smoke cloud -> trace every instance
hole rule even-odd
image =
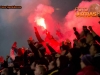
[[[54,8],[52,6],[48,6],[40,4],[41,5],[38,5],[36,10],[34,14],[33,12],[29,17],[28,19],[31,24],[35,25],[34,23],[34,19],[37,15],[38,16],[45,18],[47,26],[47,30],[49,30],[54,37],[58,36],[56,34],[56,30],[57,30],[59,29],[63,36],[62,40],[61,37],[58,41],[62,42],[60,41],[67,39],[71,40],[71,43],[75,37],[76,38],[72,29],[74,28],[72,27],[76,27],[79,32],[83,31],[82,30],[82,26],[84,25],[88,26],[92,26],[93,28],[96,32],[96,33],[100,35],[99,27],[100,27],[99,23],[97,22],[100,20],[99,17],[89,17],[91,18],[87,17],[89,18],[83,17],[76,17],[75,13],[76,15],[75,9],[72,9],[74,10],[67,12],[69,13],[65,16],[64,21],[64,23],[60,22],[57,21],[52,18],[52,13],[54,12]],[[90,1],[84,0],[86,1],[82,1],[81,3],[78,3],[80,4],[76,7],[81,8],[88,8],[93,4],[100,4],[100,1],[99,0],[93,1],[95,0]],[[42,34],[40,30],[41,35],[43,36],[45,35],[42,35],[43,33]]]
[[[89,18],[88,16],[88,18],[84,17],[76,17],[75,13],[76,15],[75,10],[74,8],[72,11],[69,11],[65,18],[65,24],[64,22],[65,31],[66,35],[65,36],[66,38],[71,37],[69,38],[72,42],[74,37],[75,39],[75,36],[73,34],[73,29],[72,31],[73,27],[76,27],[79,32],[83,31],[82,30],[82,26],[84,25],[88,26],[92,26],[95,32],[100,35],[100,29],[99,31],[100,26],[98,22],[100,19],[99,17],[93,17]],[[97,1],[92,0],[94,1],[83,1],[76,7],[81,8],[89,8],[90,6],[90,5],[94,4],[98,3],[96,4],[100,4],[100,1],[95,0]]]
[[[34,26],[39,26],[37,25],[36,25],[35,20],[40,17],[40,18],[44,18],[46,23],[46,29],[51,32],[51,34],[55,35],[53,34],[55,34],[55,30],[56,22],[52,17],[52,13],[54,12],[54,8],[52,6],[42,5],[44,4],[39,4],[36,9],[35,12],[31,13],[28,18],[29,23],[33,25]],[[42,34],[44,33],[43,32],[43,30],[42,33],[41,33],[40,34],[43,36]],[[42,29],[39,29],[39,31],[42,32],[40,31]]]

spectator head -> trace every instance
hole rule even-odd
[[[73,27],[73,30],[76,31],[76,27]]]
[[[81,64],[80,62],[81,68],[83,68],[87,66],[92,65],[92,57],[89,55],[84,55],[81,59]]]
[[[81,53],[80,49],[78,48],[74,48],[70,49],[70,50],[67,55],[67,57],[70,59],[68,60],[74,59],[78,59],[80,57]]]
[[[57,62],[53,60],[49,63],[48,68],[50,70],[51,70],[57,67],[56,63]]]
[[[100,53],[100,45],[96,44],[93,44],[90,48],[89,52],[90,50],[90,55],[94,56],[98,53]]]
[[[23,57],[24,57],[24,63],[26,63],[27,64],[28,60],[30,60],[31,59],[31,56],[34,56],[34,53],[33,54],[31,50],[25,50]],[[25,59],[28,59],[28,60]],[[27,62],[26,62],[27,61]]]
[[[39,66],[36,66],[34,73],[36,75],[45,75],[46,71],[47,71],[46,67],[42,65],[37,65]]]
[[[25,50],[25,48],[23,47],[21,48],[19,48],[18,51],[18,56],[22,56],[24,54]]]
[[[38,63],[38,64],[42,65],[46,65],[44,66],[48,67],[48,63],[49,65],[48,60],[44,59],[46,58],[41,58]]]
[[[69,45],[70,46],[71,45],[71,41],[68,39],[67,38],[64,42],[64,45]]]
[[[31,69],[35,70],[33,69],[35,69],[37,65],[45,65],[47,68],[48,65],[48,61],[44,58],[42,58],[39,60],[34,61],[31,65]]]
[[[30,43],[34,44],[34,41],[32,37],[29,37],[28,41],[27,39],[28,43]]]
[[[67,45],[62,45],[61,47],[60,45],[61,55],[63,52],[63,55],[67,54],[69,50],[70,47]]]
[[[93,42],[93,35],[90,33],[88,33],[86,37],[86,43],[90,44],[91,42],[92,40]]]
[[[58,69],[59,68],[63,68],[68,66],[68,58],[65,56],[59,56],[61,57],[57,58],[56,62],[57,64]]]
[[[87,26],[84,25],[83,28],[83,30],[87,30]]]

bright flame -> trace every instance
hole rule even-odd
[[[38,25],[44,27],[45,30],[46,28],[45,19],[40,17],[37,17],[35,20],[35,21],[37,24]]]

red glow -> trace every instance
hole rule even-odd
[[[73,44],[73,39],[76,38],[72,29],[74,28],[72,27],[76,27],[80,34],[82,30],[82,26],[84,25],[88,26],[92,26],[94,30],[97,34],[100,34],[100,29],[99,31],[100,25],[98,23],[99,19],[100,20],[97,16],[97,18],[95,17],[89,18],[81,17],[79,18],[74,15],[76,14],[75,10],[69,11],[68,14],[66,14],[64,21],[65,23],[60,22],[55,20],[51,15],[54,11],[54,8],[53,7],[40,4],[37,6],[36,12],[35,10],[35,13],[31,14],[28,19],[30,24],[31,22],[34,26],[35,25],[33,21],[33,19],[36,23],[36,25],[41,26],[46,30],[48,30],[49,32],[48,32],[46,31],[43,32],[46,34],[46,37],[48,33],[49,34],[49,33],[50,32],[51,36],[52,34],[53,36],[57,41],[56,41],[53,39],[48,39],[51,38],[50,36],[45,39],[45,42],[47,42],[57,51],[59,51],[59,46],[60,42],[64,41],[65,40],[67,41],[63,42],[66,44],[66,42],[68,43],[72,42],[70,43]],[[79,4],[80,5],[76,7],[81,8],[89,8],[91,4],[98,3],[98,1],[93,1],[89,2],[87,1],[83,1]],[[39,31],[42,38],[45,38],[45,35],[43,34],[41,29],[37,30]],[[57,36],[60,38],[57,39],[55,38],[56,36],[55,34],[57,29],[61,30],[57,32]],[[67,38],[70,40],[66,40]],[[48,49],[47,52],[49,52]],[[100,2],[99,3],[100,5]],[[57,24],[58,23],[60,24]]]
[[[45,30],[46,28],[45,19],[41,17],[36,17],[35,21],[37,25],[42,26]]]

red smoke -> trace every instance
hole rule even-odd
[[[84,25],[88,26],[92,26],[95,32],[100,35],[100,29],[99,31],[100,26],[98,22],[100,19],[100,18],[96,17],[97,18],[93,17],[89,18],[83,17],[76,17],[75,14],[75,10],[71,10],[73,11],[68,11],[70,12],[66,15],[65,20],[66,20],[64,25],[66,30],[67,30],[66,33],[67,33],[65,37],[71,37],[69,38],[72,42],[73,38],[75,38],[75,36],[73,34],[73,29],[72,31],[73,27],[76,27],[80,33],[82,29],[83,24]],[[78,8],[89,8],[90,6],[90,5],[98,3],[99,5],[100,3],[99,1],[93,1],[89,2],[87,1],[83,1],[79,4]]]
[[[54,13],[54,8],[53,7],[41,4],[40,3],[37,7],[37,10],[36,8],[35,13],[32,13],[28,18],[29,22],[33,25],[38,27],[39,26],[40,26],[38,29],[40,33],[40,34],[41,37],[42,35],[42,37],[46,35],[46,34],[41,33],[41,32],[45,31],[43,30],[45,29],[48,29],[46,30],[50,32],[50,35],[56,34],[55,31],[56,27],[55,29],[56,24],[54,20],[51,15],[52,15],[53,11]],[[56,42],[58,41],[52,40],[47,40],[46,36],[44,40],[45,40],[45,44],[47,41],[55,50],[56,48],[57,53],[58,51],[59,47],[58,49],[59,43]],[[42,30],[41,28],[40,30],[41,25],[43,28],[45,28]],[[43,45],[45,46],[44,42]],[[47,52],[49,52],[48,49]]]
[[[51,35],[55,36],[56,35],[57,37],[56,32],[57,28],[58,30],[58,26],[61,28],[59,28],[62,34],[64,34],[62,39],[56,41],[61,41],[67,39],[68,39],[72,42],[74,38],[76,38],[73,31],[73,27],[76,27],[79,32],[83,31],[82,30],[82,26],[84,25],[88,26],[92,26],[95,32],[100,35],[100,29],[99,31],[100,26],[98,22],[100,19],[97,17],[93,18],[95,17],[88,18],[84,17],[76,17],[75,14],[75,9],[72,9],[74,10],[67,12],[69,13],[65,16],[65,20],[64,25],[58,25],[56,21],[51,17],[53,16],[51,16],[54,11],[54,8],[50,6],[42,5],[44,4],[40,4],[37,6],[37,10],[36,8],[35,13],[30,14],[29,18],[28,16],[28,21],[33,25],[39,25],[39,26],[41,25],[37,24],[36,19],[36,18],[40,17],[38,18],[42,18],[42,21],[44,18],[45,22],[45,25],[43,27],[49,31],[50,31]],[[98,1],[90,1],[92,2],[87,1],[83,1],[76,7],[81,8],[89,8],[90,6],[91,5],[96,3],[100,4],[100,2]],[[43,33],[40,33],[41,36],[44,36]],[[41,31],[43,30],[39,29],[40,32],[43,32]],[[58,50],[58,48],[55,49]],[[53,44],[52,45],[54,48]],[[62,22],[61,24],[63,24]]]
[[[52,13],[54,12],[54,8],[52,6],[42,5],[44,4],[39,4],[36,9],[34,13],[33,11],[33,13],[29,15],[28,19],[29,23],[33,24],[31,25],[36,25],[37,22],[36,21],[37,18],[41,18],[45,20],[46,28],[46,29],[52,33],[54,36],[56,27],[56,22],[52,17]],[[38,25],[40,26],[39,23]],[[40,30],[40,32],[41,32],[41,31]]]
[[[54,11],[53,7],[44,5],[43,4],[39,4],[36,9],[34,13],[33,11],[33,13],[29,15],[28,19],[29,23],[33,24],[34,26],[34,21],[35,21],[37,17],[41,17],[45,19],[47,15],[48,16],[52,16],[51,15]]]

